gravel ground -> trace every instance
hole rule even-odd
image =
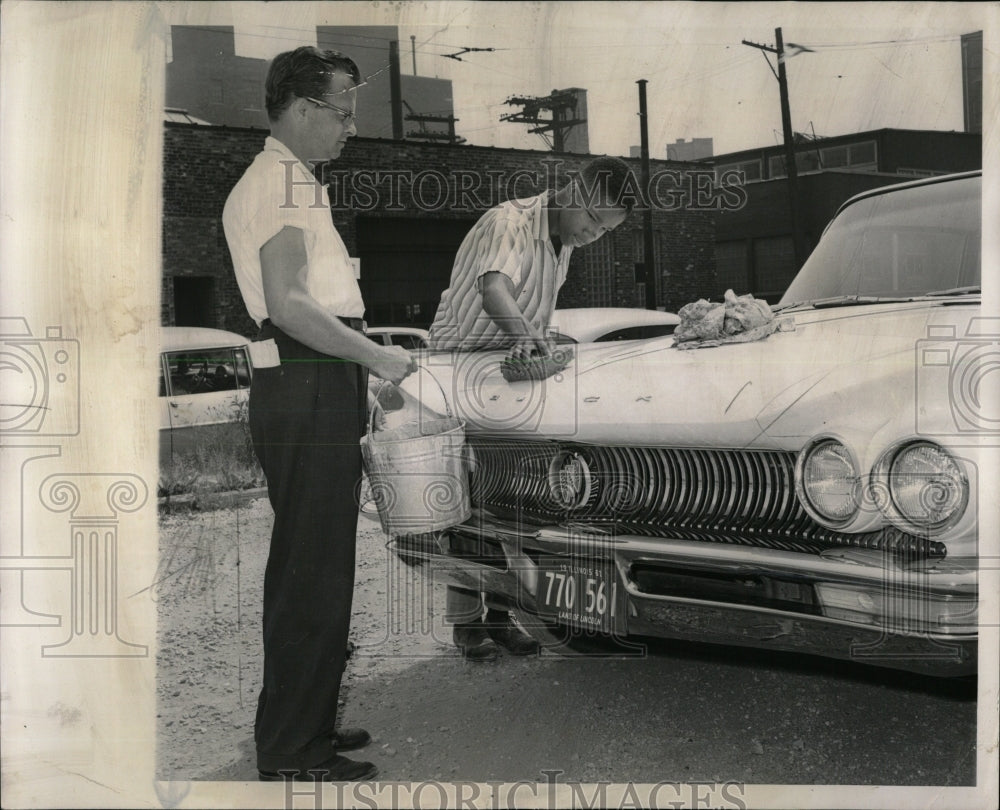
[[[159,614],[157,678],[158,716],[158,778],[210,779],[255,777],[252,743],[253,718],[262,669],[261,628],[262,586],[272,514],[265,497],[243,506],[203,512],[181,512],[160,518],[160,564],[154,589]],[[359,519],[356,579],[351,636],[357,648],[345,674],[340,700],[346,707],[352,684],[377,667],[380,675],[391,676],[428,657],[455,656],[454,649],[443,641],[448,635],[429,627],[431,600],[443,610],[444,586],[429,587],[421,576],[402,564],[385,547],[386,538],[377,522],[363,516]],[[350,724],[350,712],[345,709],[344,724]],[[408,598],[389,599],[399,592]]]
[[[358,647],[348,665],[341,694],[343,725],[367,727],[375,741],[359,755],[379,765],[381,781],[546,781],[546,773],[558,772],[563,782],[743,781],[760,784],[901,785],[975,785],[976,703],[962,691],[895,673],[806,658],[664,641],[651,644],[639,659],[562,657],[546,650],[538,657],[502,657],[494,664],[471,664],[460,659],[443,624],[444,585],[429,583],[388,552],[378,523],[360,518],[352,638]],[[157,775],[162,780],[256,781],[252,726],[262,662],[260,644],[261,590],[272,516],[266,498],[237,507],[164,516],[161,521],[161,563],[154,589],[159,608]]]

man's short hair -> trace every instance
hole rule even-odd
[[[630,213],[635,204],[635,198],[631,192],[637,185],[632,168],[623,160],[617,157],[603,156],[594,159],[585,164],[581,170],[579,177],[586,189],[591,190],[597,187],[607,192],[607,200],[612,204],[621,206]],[[629,183],[628,193],[623,193]]]
[[[338,72],[350,75],[356,86],[362,83],[360,71],[355,62],[345,54],[331,50],[324,50],[311,46],[303,46],[294,50],[281,53],[271,61],[265,84],[266,96],[266,107],[269,119],[276,122],[297,97],[320,97],[328,91],[331,76]]]

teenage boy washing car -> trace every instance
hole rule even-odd
[[[486,212],[465,238],[457,252],[448,289],[444,291],[429,334],[430,348],[472,351],[487,348],[508,348],[512,362],[526,362],[534,356],[549,356],[554,350],[545,334],[555,308],[558,292],[566,278],[572,249],[587,245],[620,225],[632,208],[633,198],[623,193],[632,171],[622,159],[604,156],[588,162],[574,180],[556,191],[549,190],[531,198],[508,201]],[[447,594],[446,620],[454,625],[453,642],[470,661],[491,661],[498,657],[498,645],[516,656],[537,653],[539,644],[515,625],[505,607],[493,605],[478,592],[451,586]]]

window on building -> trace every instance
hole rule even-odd
[[[608,234],[587,246],[583,251],[585,276],[587,281],[588,295],[591,306],[609,306],[614,302],[615,282],[615,259],[613,238]]]
[[[875,141],[871,140],[849,145],[796,151],[796,169],[801,173],[825,169],[839,168],[857,171],[877,171],[877,150]],[[769,158],[769,177],[774,178],[787,177],[784,155],[774,155]]]
[[[851,168],[876,168],[876,145],[874,141],[867,141],[862,143],[850,145],[848,148],[849,156],[849,161]]]
[[[769,303],[776,303],[795,276],[796,270],[793,239],[790,235],[755,239],[753,245],[756,288],[752,291],[755,296],[766,298]]]
[[[843,146],[837,147],[825,148],[821,150],[822,161],[825,168],[841,168],[848,165],[847,147]]]
[[[901,167],[897,167],[896,174],[915,177],[929,177],[947,174],[947,172],[924,169]]]
[[[716,167],[716,175],[718,181],[727,173],[735,171],[743,174],[744,178],[744,182],[756,182],[762,180],[762,164],[760,160],[747,161],[722,165]]]
[[[174,276],[173,281],[174,311],[173,325],[186,326],[216,327],[213,315],[215,294],[215,279],[211,277],[187,276]]]
[[[715,248],[716,274],[716,289],[713,294],[721,295],[728,289],[732,289],[739,294],[748,291],[751,285],[748,258],[747,240],[741,240],[716,243]]]
[[[821,157],[821,153],[813,149],[805,152],[800,151],[795,154],[797,173],[802,174],[817,171],[825,166]],[[783,154],[769,158],[769,172],[771,178],[785,177],[787,173],[785,167],[785,158]]]

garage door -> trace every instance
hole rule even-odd
[[[454,259],[463,238],[476,222],[476,218],[437,220],[418,218],[359,217],[357,233],[358,254],[361,259],[361,290],[367,307],[366,318],[370,325],[407,325],[427,328],[432,322],[443,290],[447,288]]]

